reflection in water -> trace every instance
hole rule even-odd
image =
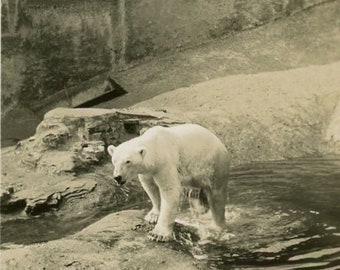
[[[188,213],[180,213],[178,221],[197,228],[200,239],[195,238],[186,233],[181,242],[181,248],[190,253],[197,259],[206,261],[207,267],[215,269],[339,269],[340,257],[340,157],[312,157],[300,159],[253,164],[234,168],[231,173],[226,214],[228,225],[228,231],[221,234],[210,228],[211,218],[209,213],[193,219]],[[6,238],[6,242],[26,243],[60,238],[97,220],[102,216],[108,213],[100,209],[101,213],[96,213],[92,217],[80,218],[61,224],[60,228],[56,228],[57,220],[42,218],[19,221],[2,224],[6,227],[13,224],[12,237]],[[22,229],[34,232],[25,239],[18,239],[18,226]],[[45,234],[50,239],[40,239]],[[35,226],[38,230],[32,230]]]

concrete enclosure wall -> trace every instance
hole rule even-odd
[[[43,98],[57,91],[74,85],[106,71],[124,69],[141,61],[167,51],[180,50],[200,44],[225,35],[232,31],[238,31],[258,26],[272,20],[321,3],[327,0],[232,0],[227,1],[207,0],[188,1],[180,0],[169,1],[165,0],[140,0],[136,1],[116,0],[91,1],[87,0],[3,0],[2,5],[2,112],[19,102],[29,107],[31,101]]]

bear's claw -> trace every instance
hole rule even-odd
[[[152,231],[148,233],[148,239],[153,240],[151,241],[164,242],[168,242],[174,239],[174,236],[171,234],[165,235],[161,235],[157,234]]]

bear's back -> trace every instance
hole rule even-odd
[[[207,129],[199,125],[195,124],[185,124],[181,125],[175,126],[168,128],[177,138],[182,147],[186,148],[188,147],[193,148],[200,149],[207,152],[214,151],[218,149],[225,149],[224,145],[217,136]]]
[[[144,138],[154,142],[154,144],[162,148],[166,147],[168,151],[175,151],[179,154],[186,159],[191,159],[199,157],[205,157],[209,159],[214,155],[221,153],[223,153],[227,151],[224,145],[219,138],[207,129],[199,125],[195,124],[183,124],[179,125],[170,127],[163,127],[159,126],[153,127],[146,131],[143,135]]]
[[[207,129],[201,126],[194,124],[185,124],[177,126],[165,127],[157,126],[149,129],[138,139],[147,149],[150,154],[145,156],[158,166],[175,166],[180,173],[182,179],[209,179],[217,167],[227,168],[229,163],[229,156],[226,148],[219,138]]]
[[[199,149],[207,151],[217,149],[225,149],[224,145],[217,136],[207,129],[199,125],[195,124],[182,124],[177,126],[168,127],[156,126],[149,129],[141,136],[145,139],[152,140],[159,140],[165,145],[164,141],[168,141],[172,143],[175,143],[174,148],[176,145],[182,148],[187,148],[187,147]]]
[[[169,128],[170,133],[175,135],[179,153],[179,167],[183,179],[196,179],[196,181],[202,181],[206,184],[208,184],[207,180],[210,179],[216,168],[221,167],[227,168],[229,163],[229,156],[226,148],[219,138],[207,129],[201,126],[194,124],[186,124]]]

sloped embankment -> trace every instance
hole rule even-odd
[[[231,152],[233,164],[243,164],[255,161],[264,161],[303,156],[339,150],[339,144],[335,143],[339,140],[339,108],[335,110],[338,105],[340,94],[340,62],[322,66],[314,66],[285,71],[271,72],[252,75],[237,75],[220,78],[194,85],[190,87],[174,90],[137,104],[132,108],[165,109],[169,112],[185,116],[190,121],[201,124],[214,131],[223,141]]]

